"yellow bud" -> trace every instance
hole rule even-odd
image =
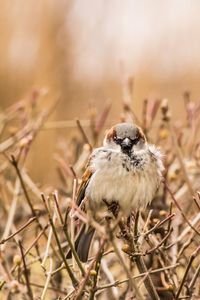
[[[12,135],[16,133],[17,133],[18,129],[17,127],[11,126],[12,127],[8,127],[10,128],[8,129],[10,134],[12,134]]]
[[[152,222],[153,221],[155,223],[156,223],[160,220],[157,218],[153,218]]]
[[[90,146],[88,144],[84,144],[83,149],[83,150],[87,152],[90,151]]]
[[[16,264],[20,264],[21,262],[21,256],[17,255],[16,254],[13,258],[13,263]]]
[[[160,210],[162,211],[159,211],[160,216],[166,215],[167,212],[164,210]]]
[[[93,277],[94,276],[98,274],[97,273],[95,270],[91,270],[90,273]]]
[[[193,161],[188,161],[186,164],[187,169],[194,169],[196,167],[196,163]]]
[[[38,206],[37,205],[33,205],[33,209],[35,210],[39,210]]]
[[[172,285],[168,285],[167,288],[168,291],[173,291],[173,286]]]
[[[177,174],[175,172],[171,172],[170,174],[169,172],[168,178],[171,180],[175,180],[177,178]]]
[[[26,138],[22,138],[19,143],[20,147],[22,147],[26,146],[26,145],[28,142],[28,138],[24,137]]]
[[[128,254],[130,253],[131,249],[129,245],[128,244],[124,244],[121,249],[122,251]]]
[[[168,130],[166,129],[161,129],[159,133],[160,138],[163,139],[167,138],[169,134]]]
[[[61,265],[62,266],[60,267],[64,269],[65,267],[64,261]]]

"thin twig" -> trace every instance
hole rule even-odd
[[[142,300],[144,299],[144,298],[137,286],[125,262],[114,241],[113,233],[110,229],[110,226],[108,221],[108,225],[107,227],[108,233],[110,237],[110,239],[109,239],[119,260],[124,269],[125,273],[126,273],[130,283],[132,287],[133,287],[137,297]]]
[[[181,167],[182,173],[183,171],[184,178],[188,186],[188,189],[192,197],[193,195],[194,197],[195,193],[193,189],[192,185],[189,178],[183,161],[183,157],[176,138],[174,128],[173,129],[170,119],[168,122],[168,127],[170,131],[171,135],[172,141],[174,145],[177,156],[178,159]]]
[[[19,241],[19,245],[22,258],[24,268],[24,272],[26,283],[28,294],[30,299],[33,300],[34,300],[32,291],[29,280],[29,274],[27,269],[24,255],[23,251],[23,247],[22,246],[21,241]]]
[[[47,277],[44,287],[41,297],[41,300],[45,299],[45,297],[48,287],[51,277],[53,266],[53,261],[51,257],[50,260],[50,264],[49,271],[47,273]]]
[[[16,235],[23,230],[34,221],[36,220],[36,217],[33,217],[31,218],[23,225],[14,233],[9,236],[5,239],[2,239],[0,242],[0,244],[3,244],[12,238]]]
[[[196,257],[199,250],[200,250],[200,245],[192,254],[190,257],[190,259],[187,266],[182,280],[179,287],[175,297],[175,299],[178,299],[180,294],[186,278],[188,273],[193,261]]]
[[[55,228],[54,223],[52,219],[49,211],[47,207],[46,200],[43,194],[42,195],[43,202],[48,214],[50,224],[52,228],[53,233],[56,240],[56,242],[58,246],[59,251],[65,265],[67,271],[72,282],[74,288],[77,289],[78,285],[79,287],[79,283],[78,281],[75,277],[71,269],[68,264],[64,253],[61,245]]]
[[[166,188],[174,202],[177,207],[181,213],[181,214],[190,227],[199,235],[200,235],[200,232],[197,230],[196,229],[190,222],[187,218],[180,206],[176,200],[166,181],[164,183],[166,187]]]
[[[129,278],[126,278],[126,279],[119,281],[117,281],[113,283],[100,286],[97,287],[97,290],[100,290],[113,287],[116,286],[117,286],[124,283],[129,281]],[[151,270],[147,273],[152,274],[158,273],[160,272],[171,269],[178,267],[180,265],[178,262],[177,264],[160,268],[153,270]],[[143,273],[141,273],[137,275],[131,277],[134,279],[136,279],[146,276],[147,272]]]
[[[194,275],[188,287],[188,288],[191,293],[193,289],[197,279],[199,278],[200,272],[200,263],[196,270]]]
[[[85,143],[89,145],[90,149],[91,152],[92,148],[92,147],[84,130],[81,124],[79,119],[76,120],[76,121],[78,129],[80,130],[82,136],[84,141],[85,141]]]
[[[80,284],[75,297],[74,296],[74,300],[79,300],[83,299],[82,296],[83,290],[85,286],[92,269],[104,246],[106,241],[106,239],[102,239],[102,240],[99,247],[97,254],[96,254],[94,259],[93,260],[90,264],[86,274],[85,275],[83,279]]]
[[[153,232],[154,231],[166,222],[172,218],[177,214],[173,213],[171,214],[165,218],[161,221],[159,221],[159,222],[154,225],[156,226],[154,226],[149,230],[143,233],[145,234],[142,235],[146,236]]]

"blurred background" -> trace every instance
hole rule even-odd
[[[35,89],[41,89],[46,95],[41,102],[41,110],[60,97],[60,101],[50,119],[55,121],[81,119],[87,119],[89,104],[94,103],[98,112],[102,112],[102,107],[109,98],[112,105],[107,123],[111,124],[119,122],[122,106],[123,91],[122,86],[123,79],[130,74],[134,79],[132,108],[136,116],[140,119],[143,102],[145,98],[157,97],[161,99],[168,98],[174,118],[181,119],[183,107],[183,93],[186,89],[191,91],[193,100],[199,100],[200,54],[200,20],[199,16],[200,4],[198,0],[189,1],[185,0],[161,1],[157,0],[141,1],[126,0],[122,2],[118,0],[103,1],[85,0],[68,1],[60,0],[29,1],[20,0],[16,2],[10,1],[1,1],[0,24],[0,108],[4,109],[22,99],[28,102],[31,92]],[[55,163],[53,155],[59,146],[60,139],[67,140],[70,133],[78,134],[75,123],[73,127],[57,130],[46,130],[40,133],[34,143],[27,163],[33,180],[43,183],[47,182],[52,183],[55,179]]]

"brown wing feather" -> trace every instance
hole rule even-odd
[[[85,171],[82,177],[82,179],[77,191],[76,197],[76,201],[78,206],[80,205],[82,200],[83,200],[85,194],[85,190],[93,173],[90,167],[91,166],[88,166]]]
[[[88,227],[86,231],[86,224],[83,224],[81,229],[76,238],[75,245],[75,250],[77,251],[78,255],[82,262],[86,262],[88,258],[88,255],[90,246],[94,233],[95,230],[90,226]],[[82,200],[84,199],[85,193],[86,188],[93,173],[90,167],[88,166],[85,171],[82,177],[82,179],[77,191],[76,198],[76,202],[78,206],[80,205]],[[71,250],[69,250],[66,256],[67,259],[70,259],[72,256]]]

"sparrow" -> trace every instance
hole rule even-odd
[[[112,127],[107,133],[103,143],[103,147],[98,148],[93,151],[90,157],[77,192],[77,205],[81,205],[82,201],[86,198],[94,218],[99,219],[98,214],[102,217],[102,207],[106,208],[105,202],[108,204],[117,203],[119,209],[126,217],[130,216],[131,212],[147,206],[152,200],[161,181],[163,168],[162,157],[160,150],[153,145],[149,145],[141,128],[134,124],[128,123],[119,123]],[[80,259],[83,263],[87,261],[91,242],[95,231],[90,225],[88,228],[84,224],[75,242],[75,248]],[[71,251],[67,254],[67,258],[71,258]]]

